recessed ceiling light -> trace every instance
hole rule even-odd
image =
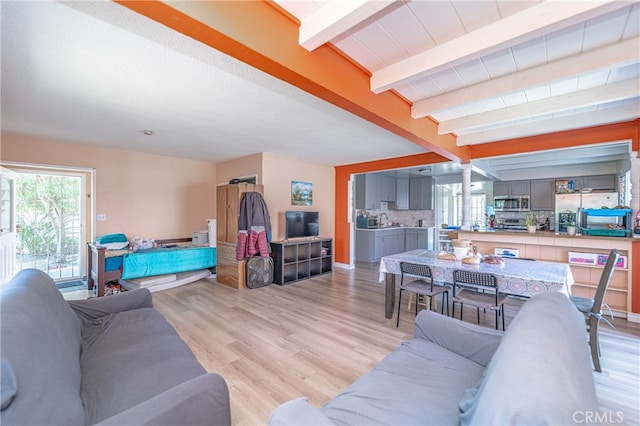
[[[151,130],[142,130],[142,133],[145,135],[149,136],[153,135],[153,131]]]

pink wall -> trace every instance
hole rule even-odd
[[[258,153],[240,159],[217,163],[217,184],[227,184],[231,178],[258,175],[257,183],[264,185],[264,194],[271,218],[273,241],[284,239],[284,212],[288,210],[297,210],[318,211],[320,216],[320,234],[324,237],[334,237],[334,201],[335,197],[334,182],[334,170],[333,166],[327,166],[311,163],[267,153]],[[313,201],[311,206],[295,206],[291,204],[291,180],[313,183]]]
[[[207,219],[215,217],[216,164],[208,162],[181,159],[141,153],[109,149],[87,144],[81,144],[7,134],[2,134],[1,161],[7,162],[87,168],[95,169],[95,213],[107,214],[107,221],[96,222],[95,235],[122,232],[130,237],[139,236],[160,239],[167,238],[190,237],[194,231],[207,229]]]

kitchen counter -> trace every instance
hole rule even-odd
[[[389,230],[406,229],[424,229],[426,230],[434,227],[430,227],[406,226],[387,226],[389,227],[373,228],[356,228],[357,231],[385,231]]]
[[[633,237],[598,236],[580,235],[569,235],[565,233],[556,234],[554,231],[538,230],[535,234],[531,234],[526,231],[522,231],[495,229],[490,230],[470,231],[457,231],[460,232],[466,232],[466,235],[487,234],[491,234],[514,235],[530,237],[559,237],[563,238],[592,239],[621,240],[632,240]],[[466,239],[474,239],[471,237],[467,236]]]
[[[469,239],[477,248],[478,252],[485,254],[493,254],[495,248],[502,248],[518,250],[520,257],[547,261],[566,263],[570,265],[575,281],[571,290],[572,294],[584,297],[592,297],[602,272],[602,266],[597,264],[578,264],[569,262],[570,253],[578,253],[590,256],[607,255],[612,248],[617,248],[625,259],[625,265],[616,268],[606,295],[605,300],[617,316],[626,317],[631,310],[631,296],[633,290],[640,291],[640,289],[633,289],[633,249],[639,245],[634,243],[634,237],[592,236],[585,235],[573,236],[563,234],[557,235],[552,231],[538,231],[534,233],[507,231],[502,230],[470,231],[458,230],[458,239]]]

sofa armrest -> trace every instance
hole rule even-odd
[[[268,421],[268,425],[273,426],[283,425],[310,426],[331,425],[335,423],[319,410],[311,405],[306,397],[301,397],[282,404],[273,411]]]
[[[147,289],[136,289],[136,290],[119,293],[119,294],[106,297],[95,298],[84,300],[78,300],[68,301],[69,305],[80,318],[92,320],[111,314],[131,310],[142,308],[148,308],[153,307],[151,292]]]
[[[416,318],[414,328],[414,337],[428,340],[477,363],[483,366],[488,364],[500,343],[504,332],[483,327],[468,323],[427,310],[422,310]]]
[[[190,380],[164,392],[152,398],[98,423],[98,425],[197,425],[231,425],[231,419],[229,394],[226,382],[219,374],[209,373]]]

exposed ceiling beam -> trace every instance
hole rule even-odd
[[[373,73],[371,80],[371,90],[376,94],[406,83],[413,79],[443,70],[467,61],[540,36],[561,24],[565,27],[628,5],[630,3],[611,0],[588,2],[584,1],[572,2],[545,1],[496,22],[434,47],[428,50],[385,67]]]
[[[459,134],[463,131],[494,124],[525,118],[595,105],[601,103],[611,102],[640,96],[640,82],[636,79],[630,79],[608,85],[538,100],[532,102],[494,110],[459,118],[440,122],[438,126],[438,132],[442,134],[454,132]]]
[[[324,44],[394,3],[394,0],[360,0],[354,1],[332,0],[325,3],[313,13],[302,20],[299,31],[299,42],[306,50],[311,51]]]
[[[612,67],[621,67],[629,64],[636,63],[640,60],[640,38],[635,37],[616,44],[610,45],[515,73],[507,75],[461,89],[415,102],[412,107],[412,118],[418,118],[428,116],[438,111],[510,93],[515,91],[533,87],[591,72]]]
[[[579,114],[567,117],[562,117],[545,120],[535,121],[530,123],[463,135],[458,135],[457,142],[460,145],[468,145],[492,142],[519,137],[523,134],[536,135],[588,127],[603,124],[626,121],[636,118],[640,115],[638,103],[634,103],[617,108],[608,108],[587,113]]]

